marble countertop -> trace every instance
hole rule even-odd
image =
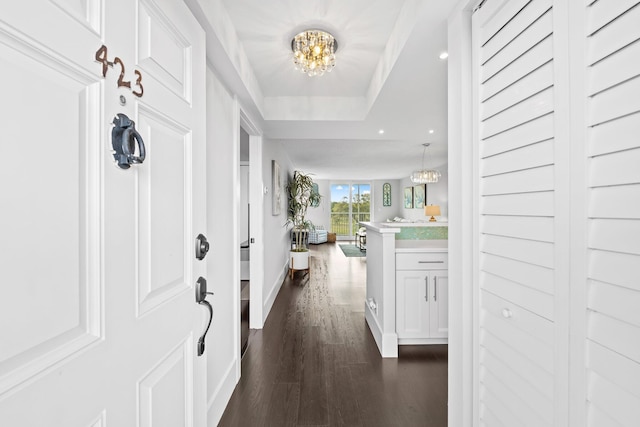
[[[365,227],[374,231],[383,232],[389,232],[389,230],[395,230],[392,232],[399,232],[400,228],[409,227],[448,227],[448,222],[360,222],[361,225]]]
[[[448,252],[448,240],[396,240],[395,245],[396,243],[395,252],[398,253],[405,253],[409,252],[413,253],[420,252]]]
[[[425,221],[423,222],[386,222],[378,223],[383,227],[448,227],[448,222],[442,222],[438,221],[432,222]]]

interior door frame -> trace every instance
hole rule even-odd
[[[461,0],[448,18],[448,137],[449,215],[449,335],[448,358],[449,362],[448,381],[448,424],[455,426],[477,426],[479,421],[478,405],[479,397],[478,375],[475,371],[479,355],[477,351],[478,334],[477,325],[477,277],[474,273],[478,264],[477,255],[477,182],[473,179],[477,174],[476,130],[474,126],[473,56],[472,41],[472,14],[485,0]]]
[[[263,140],[260,130],[249,117],[240,106],[240,125],[249,135],[249,200],[250,206],[249,217],[250,279],[249,329],[262,329],[264,322],[263,298],[264,278],[264,190],[262,178],[263,172],[262,162]],[[237,315],[238,331],[240,319]],[[240,265],[240,260],[238,256],[238,269]],[[238,150],[240,143],[238,134]],[[237,185],[240,186],[239,175]],[[236,304],[240,305],[239,298]]]

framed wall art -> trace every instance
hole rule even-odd
[[[414,207],[415,208],[419,209],[423,209],[425,205],[426,195],[426,188],[425,184],[420,184],[422,185],[417,185],[413,187]]]
[[[391,206],[391,187],[390,183],[384,183],[383,186],[382,196],[383,202],[383,206],[386,207]]]
[[[280,167],[276,160],[272,160],[272,215],[276,216],[280,215],[281,211],[282,199],[282,185],[280,175]]]
[[[409,209],[413,208],[413,187],[405,187],[404,192],[404,208]]]

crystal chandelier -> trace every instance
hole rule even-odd
[[[305,30],[294,37],[291,42],[291,46],[293,53],[293,61],[297,69],[309,76],[323,75],[326,72],[331,72],[336,63],[336,58],[335,53],[338,47],[338,43],[332,35],[322,30]]]
[[[423,157],[422,166],[422,170],[415,171],[411,174],[410,179],[412,183],[418,184],[433,183],[437,183],[442,174],[436,170],[429,170],[424,168],[426,150],[430,145],[430,143],[424,143]]]

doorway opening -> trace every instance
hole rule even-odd
[[[238,222],[240,247],[240,324],[240,345],[241,357],[243,356],[248,345],[249,333],[250,289],[250,270],[251,266],[250,255],[250,180],[250,162],[249,135],[241,126],[240,131],[240,205]]]
[[[359,222],[366,222],[370,221],[371,213],[371,184],[367,182],[361,183],[332,183],[330,187],[331,195],[331,221],[330,232],[336,233],[336,237],[341,240],[348,240],[353,239],[360,226]]]

